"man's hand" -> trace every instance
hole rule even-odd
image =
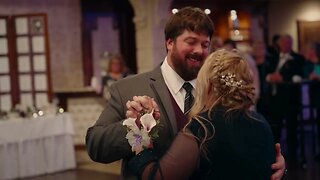
[[[271,167],[273,171],[274,169],[274,172],[272,176],[271,175],[271,180],[281,180],[281,179],[284,175],[286,167],[285,166],[285,160],[282,154],[281,153],[281,148],[279,143],[276,143],[275,147],[276,149],[276,161]]]
[[[275,72],[269,75],[270,77],[269,78],[270,82],[274,83],[278,83],[283,81],[283,78],[279,72]]]
[[[143,114],[145,113],[149,113],[153,110],[154,110],[153,115],[155,119],[159,119],[160,117],[160,112],[157,104],[154,99],[148,96],[134,96],[132,101],[129,100],[126,104],[128,110],[127,110],[126,114],[127,118],[135,118],[139,117]]]

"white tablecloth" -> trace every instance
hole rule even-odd
[[[76,167],[74,146],[73,139],[74,131],[72,121],[69,114],[65,113],[54,116],[46,116],[34,118],[14,120],[0,121],[0,179],[9,179],[27,177],[60,171],[68,169],[72,169]]]

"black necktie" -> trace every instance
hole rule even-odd
[[[188,82],[185,82],[182,87],[186,90],[185,100],[184,103],[184,113],[185,115],[188,114],[193,104],[194,98],[192,94],[192,89],[193,89],[192,85]]]

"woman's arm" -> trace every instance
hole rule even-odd
[[[139,155],[135,156],[131,162],[129,162],[129,166],[136,166],[139,164],[143,166],[139,168],[139,172],[142,179],[149,179],[150,177],[154,177],[151,179],[188,179],[192,174],[197,167],[199,159],[199,149],[198,144],[196,140],[190,132],[188,129],[187,132],[180,132],[175,139],[170,148],[164,156],[160,160],[154,161],[146,165],[142,165],[145,164],[140,161],[148,161],[148,159],[142,160],[144,155]],[[146,153],[145,151],[141,153]],[[138,167],[133,167],[136,169]]]

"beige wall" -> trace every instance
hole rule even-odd
[[[292,1],[286,0],[281,1],[272,1],[269,6],[269,42],[270,44],[273,35],[278,33],[282,34],[283,33],[289,34],[293,37],[294,41],[294,50],[298,51],[298,44],[297,21],[300,20],[304,20],[311,21],[320,20],[320,0],[290,0]]]
[[[80,0],[0,0],[0,15],[11,15],[35,13],[45,13],[48,15],[49,37],[49,45],[51,53],[51,61],[52,83],[54,91],[67,90],[82,88],[83,84],[82,56],[81,45],[81,19]]]

